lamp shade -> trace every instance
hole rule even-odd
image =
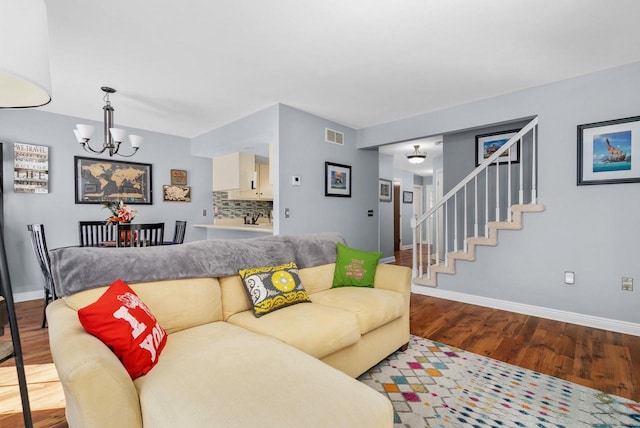
[[[411,153],[406,155],[408,162],[414,164],[418,164],[424,162],[427,156],[425,153],[419,152],[420,145],[414,145],[414,152]]]
[[[116,128],[109,128],[112,137],[115,142],[120,143],[126,138],[127,134],[125,130],[124,129]]]
[[[48,35],[47,12],[44,0],[2,0],[0,7],[0,108],[23,108],[43,106],[51,101],[51,85],[48,50]]]
[[[134,135],[129,135],[130,142],[132,147],[134,148],[138,148],[142,146],[143,140],[144,140],[142,136]]]

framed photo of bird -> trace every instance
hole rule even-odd
[[[577,185],[610,184],[640,182],[640,156],[637,161],[633,158],[640,155],[640,116],[578,125],[577,130]]]

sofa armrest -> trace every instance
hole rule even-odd
[[[374,283],[374,287],[398,292],[404,295],[408,298],[410,296],[411,286],[411,269],[407,267],[387,264],[380,264],[377,266]]]
[[[64,391],[66,402],[66,416],[70,427],[142,427],[142,419],[138,395],[134,384],[124,367],[112,351],[98,339],[86,332],[80,323],[76,311],[70,308],[60,298],[47,306],[47,316],[51,353]]]

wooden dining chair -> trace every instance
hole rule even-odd
[[[135,247],[158,246],[163,245],[164,231],[164,223],[152,223],[150,224],[118,224],[116,236],[116,247]]]
[[[117,223],[113,222],[108,224],[104,221],[79,221],[79,238],[80,246],[84,247],[89,246],[99,246],[106,242],[116,242]]]
[[[43,311],[42,326],[43,329],[46,325],[46,308],[49,303],[57,298],[51,269],[51,263],[46,242],[44,226],[41,224],[28,224],[27,228],[31,235],[32,246],[44,278],[44,285],[45,299]]]
[[[187,221],[176,221],[175,226],[173,240],[168,242],[165,242],[165,246],[167,244],[182,244],[184,241],[186,229]]]

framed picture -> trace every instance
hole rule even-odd
[[[122,201],[128,204],[139,204],[152,205],[152,165],[148,164],[74,156],[75,178],[75,204],[100,204],[106,201]]]
[[[410,204],[414,203],[413,202],[413,192],[409,191],[403,191],[403,203]]]
[[[392,200],[392,184],[391,180],[383,179],[379,179],[379,201],[386,202],[391,202]]]
[[[577,143],[578,148],[577,159],[577,185],[607,184],[640,182],[640,159],[635,163],[632,154],[640,155],[640,116],[579,125],[577,129]]]
[[[476,136],[476,167],[480,165],[484,160],[488,158],[506,143],[515,135],[519,132],[519,128],[514,130],[504,131],[479,135]],[[509,149],[498,158],[498,163],[505,163],[510,160],[513,163],[518,163],[520,159],[519,149],[519,145],[516,145],[510,149]]]
[[[174,202],[191,202],[191,186],[169,185],[163,185],[163,201]]]
[[[181,185],[183,186],[187,184],[187,171],[183,170],[171,169],[171,185]]]
[[[351,166],[338,164],[329,162],[325,162],[325,196],[347,197],[351,197]]]
[[[14,192],[19,193],[49,193],[49,150],[47,146],[34,145],[19,143],[14,143]]]

